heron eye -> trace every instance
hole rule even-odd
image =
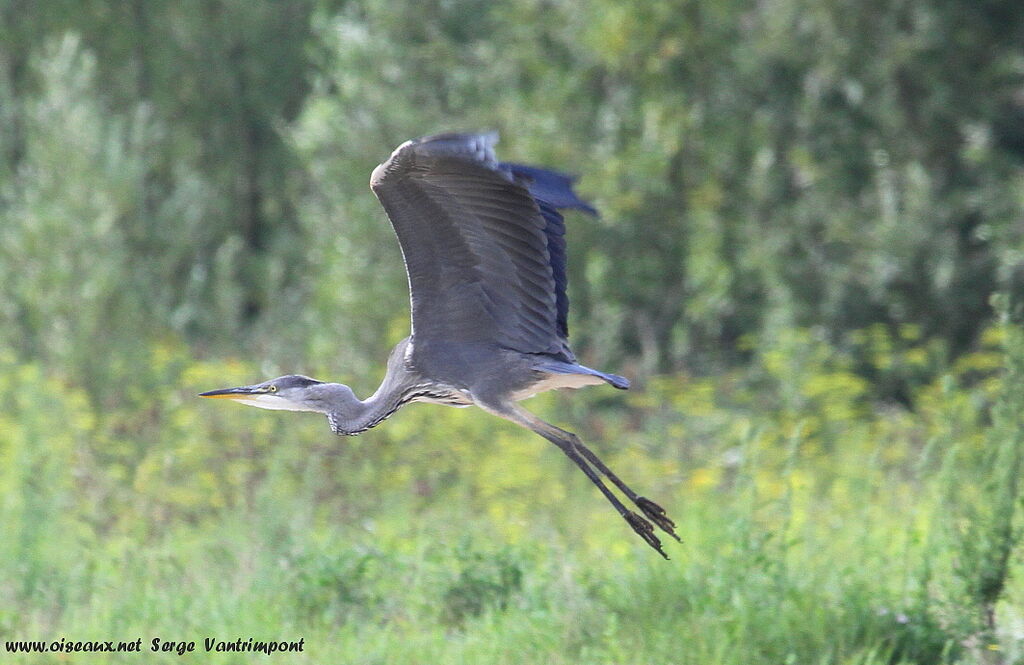
[[[275,393],[273,392],[277,392],[277,386],[275,385],[270,385],[268,388],[268,392]]]

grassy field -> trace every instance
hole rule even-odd
[[[1024,447],[1024,345],[1009,328],[989,331],[987,348],[963,359],[939,380],[917,387],[915,411],[871,403],[846,359],[808,333],[794,333],[763,353],[760,376],[661,379],[623,396],[598,390],[538,398],[529,405],[546,417],[576,428],[620,474],[670,509],[684,542],[666,545],[672,561],[664,561],[635,537],[578,471],[545,442],[476,411],[414,405],[362,438],[334,439],[319,418],[257,412],[193,399],[196,390],[254,375],[250,366],[193,362],[171,347],[153,350],[151,384],[177,387],[147,409],[125,404],[99,417],[88,399],[34,368],[5,359],[0,385],[14,405],[0,416],[0,508],[5,534],[0,544],[0,634],[3,640],[139,642],[142,653],[2,653],[1,663],[557,663],[659,664],[1019,662],[1024,655],[1024,586],[1017,581],[1021,458]],[[302,641],[303,651],[271,654],[205,652],[204,639]],[[881,368],[928,362],[927,348],[875,354]],[[151,652],[152,639],[195,643],[195,652]],[[139,405],[152,394],[140,382]]]

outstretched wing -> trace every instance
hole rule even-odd
[[[491,342],[526,353],[569,354],[566,342],[565,254],[564,227],[558,207],[577,207],[593,211],[572,193],[570,177],[548,171],[497,162],[494,154],[495,134],[446,134],[409,141],[396,149],[389,159],[374,170],[370,185],[385,209],[399,239],[409,279],[414,338],[461,342]]]

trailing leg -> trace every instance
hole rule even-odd
[[[529,429],[555,444],[580,468],[639,536],[649,545],[667,559],[666,555],[651,523],[640,515],[627,509],[615,494],[611,492],[594,469],[588,464],[589,460],[632,500],[638,507],[660,527],[678,540],[672,528],[674,525],[660,506],[642,497],[638,496],[620,480],[590,451],[582,443],[576,435],[549,424],[514,404],[497,408],[484,407],[489,411]]]

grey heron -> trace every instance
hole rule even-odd
[[[623,390],[630,385],[625,378],[579,365],[568,344],[565,230],[560,209],[579,209],[594,215],[596,211],[574,193],[570,176],[540,168],[497,162],[494,150],[497,134],[448,134],[413,139],[401,145],[372,172],[370,186],[383,206],[401,245],[410,290],[412,331],[391,350],[383,380],[374,394],[364,401],[357,398],[348,386],[295,375],[284,376],[253,385],[204,392],[202,397],[225,398],[265,409],[318,412],[326,415],[334,434],[355,435],[374,427],[411,401],[457,406],[474,405],[535,432],[561,449],[586,475],[640,537],[667,559],[652,523],[676,539],[675,525],[660,505],[636,493],[601,461],[576,435],[544,421],[521,407],[517,402],[543,391],[606,383]],[[603,475],[644,514],[630,511],[602,479]]]

